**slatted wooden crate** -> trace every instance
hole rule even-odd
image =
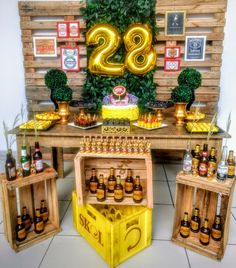
[[[151,155],[133,155],[111,154],[103,154],[81,153],[79,152],[76,156],[74,161],[75,165],[76,189],[78,197],[78,203],[81,205],[88,203],[93,204],[106,204],[127,205],[146,206],[153,209],[153,196],[152,173],[152,162]],[[107,181],[109,173],[111,167],[115,168],[115,176],[120,175],[122,185],[124,185],[124,181],[127,175],[127,169],[131,168],[133,179],[138,175],[140,176],[140,182],[143,188],[143,195],[144,197],[141,203],[136,203],[133,201],[132,194],[124,194],[124,199],[122,202],[118,203],[114,201],[114,194],[107,193],[106,201],[101,202],[97,201],[96,194],[91,194],[87,188],[88,183],[90,178],[92,174],[92,168],[96,168],[98,177],[102,173],[104,176],[104,182],[107,186]]]
[[[179,72],[169,73],[163,71],[164,65],[164,50],[165,46],[181,46],[181,68],[190,67],[197,67],[202,73],[203,77],[202,86],[196,90],[196,100],[208,105],[202,111],[213,114],[217,106],[220,90],[220,77],[221,59],[223,47],[225,16],[227,0],[175,0],[171,1],[165,0],[157,0],[156,15],[159,32],[156,38],[157,41],[156,50],[158,54],[157,63],[158,68],[153,79],[158,83],[157,91],[159,100],[165,100],[169,99],[171,90],[177,83],[177,79]],[[87,65],[85,40],[83,33],[86,29],[86,24],[81,15],[80,8],[85,5],[85,1],[80,2],[78,1],[69,2],[65,1],[58,2],[52,1],[24,1],[19,3],[19,11],[21,24],[24,60],[25,74],[26,94],[29,112],[49,110],[54,105],[42,103],[48,101],[50,93],[46,88],[44,84],[44,73],[49,69],[55,67],[60,67],[60,51],[59,47],[63,45],[79,45],[80,49],[81,63],[81,71],[77,73],[68,73],[69,83],[74,92],[72,97],[77,98],[80,96],[85,77],[84,69]],[[197,62],[184,62],[185,36],[165,36],[164,32],[165,18],[165,11],[179,11],[186,11],[186,35],[206,35],[207,39],[206,54],[206,60]],[[33,36],[40,35],[47,33],[56,36],[56,22],[64,20],[79,20],[82,32],[81,37],[68,40],[62,38],[58,39],[58,56],[56,59],[34,58],[33,53]]]
[[[6,180],[5,174],[0,174],[0,184],[2,192],[2,201],[3,215],[4,231],[7,239],[11,247],[17,252],[29,247],[54,235],[60,231],[59,214],[56,184],[57,173],[53,168],[45,167],[44,171],[40,173],[11,181]],[[15,227],[17,223],[18,208],[17,202],[19,202],[20,208],[26,205],[30,216],[33,219],[34,212],[36,208],[40,208],[40,203],[42,199],[46,200],[49,214],[48,222],[45,225],[44,231],[40,234],[36,234],[34,231],[34,224],[32,224],[31,229],[27,232],[27,236],[25,240],[21,242],[16,241]],[[19,201],[17,198],[17,189],[19,193]]]
[[[224,182],[218,182],[215,178],[210,181],[202,177],[194,177],[191,175],[186,175],[181,172],[176,176],[176,185],[175,215],[172,236],[172,241],[179,245],[211,258],[217,259],[219,260],[223,258],[228,241],[231,207],[233,196],[235,183],[235,179],[228,179]],[[220,214],[222,219],[223,227],[222,237],[221,241],[215,241],[211,238],[209,245],[203,246],[199,241],[199,236],[200,232],[196,233],[190,232],[190,236],[187,238],[182,238],[179,233],[181,221],[185,212],[188,212],[189,217],[191,217],[193,212],[194,207],[198,207],[202,224],[205,218],[208,218],[209,222],[209,228],[211,229],[217,210],[217,205],[220,205]],[[221,199],[218,201],[219,195]]]

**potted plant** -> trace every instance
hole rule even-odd
[[[176,119],[176,124],[179,125],[183,125],[184,123],[184,119],[186,115],[186,107],[189,102],[190,102],[192,94],[192,90],[186,85],[178,85],[180,86],[176,86],[172,91],[171,96],[172,101],[175,103],[175,111],[174,115]]]

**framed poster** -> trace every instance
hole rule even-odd
[[[206,36],[186,36],[185,47],[185,61],[204,61],[205,59],[205,52],[206,40]]]
[[[180,59],[165,59],[164,62],[164,71],[167,72],[175,72],[180,70]]]
[[[185,24],[186,12],[184,11],[166,11],[165,16],[165,35],[170,36],[183,36],[185,33]]]
[[[167,59],[180,58],[180,46],[175,46],[171,47],[165,47],[165,58]]]
[[[80,71],[79,53],[79,48],[77,47],[62,46],[60,49],[61,65],[62,70],[67,71]]]
[[[34,55],[36,57],[56,57],[57,55],[57,48],[56,37],[48,37],[50,36],[45,37],[37,36],[38,37],[33,37],[33,41]]]
[[[67,38],[69,36],[68,27],[68,23],[63,21],[64,22],[57,22],[57,37],[60,38]]]
[[[68,25],[69,33],[68,37],[71,38],[78,38],[80,35],[80,25],[78,21],[73,21],[75,22],[69,22]]]

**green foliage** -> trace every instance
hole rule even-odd
[[[172,101],[176,103],[178,102],[182,102],[189,103],[191,99],[192,94],[192,90],[186,85],[180,85],[176,87],[172,90],[171,97]]]
[[[182,71],[178,77],[178,84],[181,85],[186,85],[193,90],[197,89],[201,84],[201,73],[195,69],[193,68],[186,68],[186,69]]]
[[[46,74],[44,78],[45,82],[45,84],[48,88],[52,90],[56,88],[61,87],[67,84],[67,78],[66,73],[59,69],[50,69]]]
[[[52,96],[51,96],[53,100],[58,101],[71,101],[72,99],[72,89],[66,85],[59,87],[54,89],[52,92]]]
[[[146,23],[152,28],[153,36],[153,43],[155,43],[155,37],[157,34],[157,30],[155,12],[156,0],[110,0],[88,0],[86,8],[81,9],[83,15],[87,25],[87,29],[98,23],[106,23],[115,26],[122,35],[125,32],[130,24],[137,23]],[[101,108],[103,98],[107,95],[111,93],[114,86],[121,85],[125,86],[128,92],[135,95],[139,98],[139,108],[142,110],[146,110],[145,105],[148,101],[155,100],[156,94],[156,85],[153,80],[154,70],[143,76],[138,76],[127,72],[123,77],[108,77],[96,76],[91,74],[88,69],[86,81],[83,87],[83,91],[82,96],[87,100],[97,104],[97,110]],[[110,60],[112,62],[124,62],[125,54],[126,52],[123,44],[119,50]],[[92,49],[88,47],[88,58],[92,50]]]

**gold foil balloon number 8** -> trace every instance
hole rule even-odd
[[[150,71],[155,67],[156,61],[156,52],[152,44],[152,34],[150,29],[146,24],[131,24],[124,35],[124,41],[125,47],[128,52],[125,59],[125,64],[121,64],[117,63],[109,62],[109,60],[116,52],[119,48],[121,44],[121,37],[119,33],[116,28],[110,25],[106,24],[97,24],[88,31],[86,35],[87,45],[99,45],[92,53],[90,57],[88,67],[90,72],[98,75],[111,76],[123,76],[125,67],[132,73],[139,75],[144,75]]]

